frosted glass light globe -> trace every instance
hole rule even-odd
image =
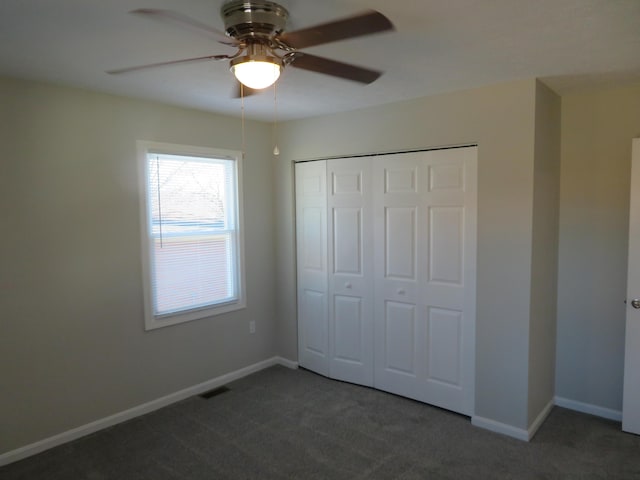
[[[246,86],[252,89],[262,89],[270,86],[279,78],[281,71],[281,66],[274,62],[250,60],[245,62],[234,65],[231,68],[234,74],[239,81]]]

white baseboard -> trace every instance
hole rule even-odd
[[[581,402],[561,397],[556,396],[554,400],[557,406],[600,417],[620,422],[622,421],[622,412],[620,411]]]
[[[218,387],[275,365],[280,365],[294,369],[298,367],[298,363],[281,357],[273,357],[268,359],[173,393],[132,408],[81,426],[8,452],[0,454],[0,466],[6,465],[28,457],[103,429],[151,412],[190,397]]]
[[[528,440],[532,439],[551,412],[554,406],[554,399],[551,399],[548,403],[543,409],[532,423],[528,430]]]
[[[519,428],[490,419],[478,416],[473,416],[471,420],[472,425],[497,433],[503,434],[524,441],[529,441],[529,433],[527,430]]]
[[[280,365],[287,367],[287,368],[296,369],[299,367],[299,363],[282,357],[276,357],[277,359],[277,363]]]
[[[527,441],[531,440],[537,431],[544,422],[550,413],[554,405],[576,411],[620,422],[622,421],[622,412],[615,410],[569,399],[555,396],[553,400],[548,403],[531,425],[528,430],[521,429],[489,419],[477,416],[472,417],[472,424],[479,427],[498,433],[504,434],[522,440]]]
[[[506,435],[527,442],[531,440],[550,413],[554,405],[554,401],[550,400],[549,402],[535,419],[527,430],[482,417],[477,416],[473,416],[471,421],[473,425],[482,428],[498,433]]]

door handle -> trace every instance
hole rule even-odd
[[[631,306],[635,309],[640,309],[640,299],[636,299],[638,298],[631,300]]]

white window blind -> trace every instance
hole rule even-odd
[[[169,323],[176,323],[217,313],[212,308],[240,303],[241,295],[238,218],[237,160],[204,156],[181,155],[148,150],[145,159],[147,220],[148,287],[153,320],[171,319],[186,312],[192,314],[187,318]]]

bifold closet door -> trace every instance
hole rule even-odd
[[[477,147],[467,147],[432,151],[296,163],[296,222],[297,244],[299,365],[329,377],[378,388],[468,415],[473,414],[475,372],[475,299]]]
[[[330,377],[363,385],[373,386],[373,263],[371,162],[369,158],[306,162],[296,164],[296,229],[297,233],[299,360],[301,366]]]
[[[373,273],[372,182],[371,175],[372,163],[370,158],[352,158],[348,159],[331,160],[327,162],[328,247],[329,269],[328,274],[329,292],[329,374],[331,378],[369,386],[373,386]]]
[[[468,415],[473,414],[475,354],[476,172],[476,147],[468,147],[379,157],[374,159],[375,263],[375,376],[374,383],[377,388],[412,398]]]
[[[327,186],[326,161],[318,161],[295,164],[296,213],[297,271],[298,329],[298,350],[299,364],[303,367],[326,376],[329,376],[328,292],[327,223]]]

